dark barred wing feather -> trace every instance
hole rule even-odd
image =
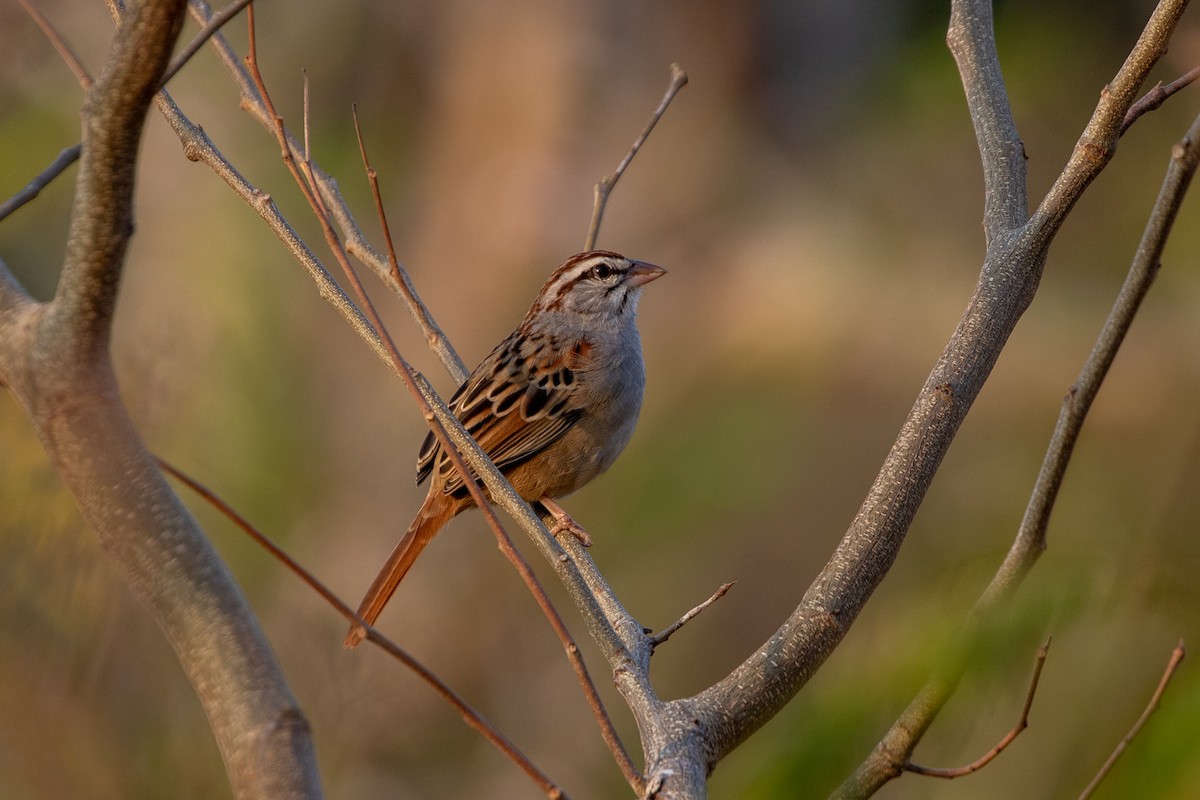
[[[530,459],[562,437],[580,418],[570,401],[588,365],[589,344],[581,342],[565,351],[553,342],[531,342],[518,331],[502,342],[451,397],[449,407],[502,472]],[[464,495],[466,486],[431,431],[422,443],[417,462],[417,483],[422,483],[436,468],[445,493]],[[533,357],[522,357],[514,351],[523,343],[535,345]],[[496,374],[503,367],[508,374]]]

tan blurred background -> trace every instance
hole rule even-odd
[[[261,5],[260,56],[278,106],[298,130],[303,68],[311,81],[313,154],[334,173],[373,237],[377,228],[353,140],[350,103],[358,104],[402,261],[464,358],[473,364],[516,323],[549,271],[584,242],[594,182],[615,166],[663,92],[673,60],[692,78],[614,193],[598,244],[668,267],[641,304],[650,385],[638,433],[614,470],[565,503],[597,540],[592,555],[642,623],[659,629],[729,579],[737,587],[655,655],[656,685],[668,699],[697,691],[726,673],[780,624],[843,532],[970,292],[982,257],[980,169],[956,71],[943,43],[948,3],[852,2],[378,2]],[[348,600],[357,599],[424,496],[411,482],[423,423],[399,385],[326,304],[262,224],[206,169],[186,161],[162,120],[152,115],[142,156],[137,225],[119,309],[116,347],[126,400],[152,448],[223,495]],[[1156,283],[1087,425],[1051,525],[1051,547],[1023,588],[1008,624],[916,754],[922,764],[956,766],[984,753],[1016,721],[1037,644],[1055,637],[1029,728],[993,766],[954,783],[904,776],[882,798],[1052,798],[1077,794],[1141,710],[1179,636],[1200,646],[1200,228],[1194,198],[1188,199]],[[713,798],[823,797],[869,749],[909,699],[1011,542],[1057,413],[1121,282],[1174,142],[1200,108],[1195,87],[1138,123],[1054,244],[1042,287],[956,441],[891,573],[842,646],[792,705],[716,769]],[[198,704],[161,635],[122,585],[60,486],[13,398],[0,393],[0,797],[201,798],[229,796],[221,764]],[[536,789],[409,674],[375,651],[343,652],[339,617],[226,523],[185,495],[249,596],[311,722],[330,798],[535,798]],[[456,687],[578,800],[626,796],[556,641],[476,514],[464,515],[431,547],[382,619],[383,629]],[[1147,2],[1000,3],[1000,51],[1028,156],[1033,204],[1058,172],[1101,89],[1138,35]],[[9,196],[78,137],[79,88],[16,4],[0,5],[0,195]],[[1193,797],[1200,782],[1200,669],[1186,661],[1158,713],[1106,783],[1101,797]],[[204,51],[170,89],[249,179],[271,194],[315,245],[320,242],[265,133],[247,117],[213,54]],[[74,170],[0,226],[0,254],[36,294],[53,292]],[[112,29],[99,3],[39,2],[96,72]],[[453,388],[398,304],[367,278],[402,350],[446,392]],[[1200,61],[1200,25],[1191,13],[1156,76],[1169,80]],[[637,737],[594,646],[584,653],[632,750]],[[561,606],[581,641],[587,635],[565,598]],[[244,23],[229,32],[244,53]]]

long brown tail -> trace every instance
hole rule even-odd
[[[452,515],[442,511],[431,513],[423,506],[379,572],[360,604],[358,614],[368,625],[373,625],[405,575],[420,554]],[[352,624],[343,645],[348,648],[355,648],[366,636],[366,630],[357,624]]]

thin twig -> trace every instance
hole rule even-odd
[[[1038,237],[1053,237],[1070,211],[1094,178],[1104,169],[1115,153],[1125,118],[1149,72],[1167,50],[1171,38],[1189,0],[1159,0],[1137,40],[1121,67],[1104,88],[1092,116],[1074,147],[1066,165],[1031,217],[1027,232]]]
[[[253,0],[234,0],[226,6],[212,15],[192,39],[173,58],[165,72],[159,86],[161,90],[196,53],[203,45],[219,31],[221,27],[240,13]]]
[[[35,199],[42,190],[80,157],[82,145],[78,143],[63,150],[55,160],[20,191],[0,206],[0,222],[22,206]],[[243,9],[252,0],[235,0],[227,6],[214,14],[190,42],[172,59],[159,83],[160,90],[221,27]],[[40,12],[25,0],[19,0],[71,68],[85,89],[91,85],[92,79],[74,52]]]
[[[652,649],[667,641],[673,634],[715,602],[725,595],[735,582],[727,582],[721,586],[706,600],[685,613],[682,617],[659,633],[649,637],[649,642]]]
[[[1132,105],[1126,113],[1119,132],[1123,135],[1139,117],[1148,112],[1158,108],[1172,95],[1189,85],[1200,77],[1200,65],[1165,86],[1160,81],[1140,99]]]
[[[993,760],[1022,732],[1028,727],[1028,719],[1050,644],[1050,639],[1038,648],[1034,668],[1021,714],[1016,724],[1003,738],[986,753],[974,762],[957,768],[933,768],[920,766],[910,761],[903,766],[905,770],[926,776],[951,779],[967,775],[981,769]]]
[[[327,243],[341,267],[362,309],[385,345],[392,363],[419,404],[432,430],[456,468],[466,478],[465,484],[496,536],[501,550],[525,581],[561,641],[599,724],[602,736],[630,785],[640,793],[643,781],[619,738],[569,631],[527,562],[519,554],[495,513],[484,491],[418,387],[415,371],[401,356],[349,261],[332,225],[332,218],[317,189],[311,161],[306,160],[298,167],[292,155],[282,118],[275,110],[257,63],[254,17],[254,6],[249,7],[249,40],[246,63],[254,82],[271,118],[275,120],[276,136],[285,162],[321,224]]]
[[[391,289],[400,294],[433,350],[457,384],[468,376],[468,369],[419,297],[402,265],[388,263],[388,258],[377,250],[366,237],[339,191],[336,181],[321,169],[314,167],[317,184],[344,237],[347,252],[369,268]],[[211,38],[214,49],[239,88],[243,108],[275,134],[275,120],[270,117],[243,60],[236,55],[226,39],[219,33]],[[203,22],[211,19],[211,12],[204,0],[189,0],[189,8],[194,18]],[[288,146],[296,152],[300,152],[300,145],[288,137]]]
[[[371,189],[373,198],[376,206],[377,216],[380,221],[385,242],[390,274],[399,286],[404,287],[408,286],[400,278],[400,269],[381,193],[378,177],[378,173],[371,164],[363,136],[358,111],[357,104],[352,104],[352,117],[361,158],[366,176]],[[405,297],[411,301],[419,303],[419,299]]]
[[[1008,553],[974,607],[951,656],[925,684],[866,759],[851,774],[833,796],[843,798],[870,796],[884,783],[900,774],[905,761],[953,693],[969,662],[970,653],[998,609],[1016,591],[1048,545],[1046,539],[1050,517],[1083,424],[1148,290],[1159,270],[1162,252],[1200,159],[1200,117],[1196,118],[1182,140],[1174,146],[1164,179],[1125,280],[1089,356],[1062,403],[1060,413],[1019,528]],[[1140,39],[1137,47],[1147,47]],[[989,30],[987,39],[995,39]]]
[[[480,507],[497,540],[501,550],[522,577],[562,644],[584,692],[585,697],[600,726],[602,734],[626,778],[635,789],[639,789],[642,779],[619,738],[587,670],[578,647],[565,624],[527,562],[515,547],[489,503],[484,502]],[[388,220],[379,189],[377,173],[371,166],[355,112],[354,117],[361,157],[375,199],[378,216],[384,235],[388,259],[398,279],[398,262],[395,253]],[[426,418],[431,419],[430,410],[425,406]],[[400,286],[407,286],[407,281],[397,280]],[[471,474],[463,471],[464,477]]]
[[[628,152],[618,165],[612,174],[600,180],[595,186],[593,213],[584,246],[585,252],[594,249],[602,219],[609,195],[637,152],[644,143],[677,93],[688,81],[687,75],[678,64],[672,63],[671,68],[671,77],[666,92],[645,128],[636,139]]]
[[[36,176],[23,188],[0,206],[0,220],[4,219],[22,206],[36,198],[41,191],[80,157],[82,147],[80,143],[63,150],[51,164]],[[86,91],[93,83],[93,78],[71,46],[43,13],[27,0],[17,0],[42,32],[75,76],[81,87]]]
[[[0,206],[0,220],[3,220],[19,208],[36,198],[43,189],[71,165],[79,159],[82,149],[82,144],[78,143],[63,150],[52,163],[31,180],[27,185]]]
[[[1162,696],[1177,668],[1186,655],[1184,641],[1181,639],[1173,650],[1158,685],[1145,708],[1131,729],[1119,743],[1097,773],[1079,796],[1079,800],[1086,800],[1090,797],[1149,719],[1150,715],[1158,708]]]
[[[81,87],[86,90],[93,84],[93,78],[72,47],[61,35],[45,15],[27,0],[17,0],[26,12],[38,26],[46,37],[75,76]]]
[[[367,637],[411,670],[440,696],[456,709],[467,724],[481,734],[526,773],[551,798],[566,798],[561,789],[543,773],[507,738],[434,673],[403,649],[362,620],[356,612],[314,575],[211,490],[162,458],[155,458],[161,469],[182,483],[234,524],[321,597],[350,623],[362,626],[367,632]]]
[[[613,661],[636,651],[640,663],[649,661],[642,628],[618,602],[586,553],[575,553],[564,559],[564,546],[554,539],[526,501],[520,498],[446,406],[426,378],[417,373],[419,391],[485,485],[491,497],[523,528],[564,583],[597,642]],[[204,130],[190,120],[166,93],[160,93],[155,102],[181,141],[186,158],[207,164],[271,229],[314,282],[322,298],[327,300],[386,365],[397,369],[377,331],[281,213],[269,194],[249,183],[216,146]],[[347,236],[346,250],[386,279],[387,259],[367,242],[332,178],[313,167],[334,217]],[[270,120],[248,70],[219,33],[211,42],[241,90],[243,105],[276,136],[275,120]],[[466,377],[466,369],[448,341],[429,317],[437,344],[434,348],[451,374]],[[203,21],[209,12],[202,0],[190,0],[193,15]],[[635,687],[648,697],[653,695],[645,680],[639,680]],[[295,153],[300,148],[289,139]]]

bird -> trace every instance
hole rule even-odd
[[[627,444],[635,428],[644,393],[645,371],[636,313],[643,287],[667,273],[662,267],[601,249],[575,254],[552,272],[517,328],[485,357],[453,394],[447,405],[524,500],[541,503],[557,521],[554,532],[571,531],[589,545],[588,537],[553,499],[572,493],[609,468]],[[464,480],[431,430],[417,453],[417,485],[430,478],[429,490],[421,507],[365,595],[357,611],[361,620],[372,626],[415,560],[448,521],[475,504]],[[367,634],[356,621],[350,628],[344,646],[354,648]]]

